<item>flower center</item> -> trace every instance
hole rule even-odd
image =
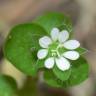
[[[52,57],[60,57],[60,54],[58,49],[59,49],[58,45],[60,45],[58,43],[54,43],[49,46],[50,54]]]
[[[52,56],[55,57],[60,57],[60,55],[58,51],[59,50],[51,50]]]

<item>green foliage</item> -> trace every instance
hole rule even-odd
[[[68,17],[63,14],[55,12],[51,13],[48,13],[42,16],[37,18],[34,22],[37,24],[39,24],[41,26],[50,34],[50,33],[52,29],[52,28],[56,27],[60,29],[64,29],[69,31],[67,32],[72,32],[72,22],[71,22],[69,17]]]
[[[70,77],[71,73],[71,69],[64,71],[64,72],[58,69],[56,65],[55,66],[53,69],[53,71],[57,78],[63,81],[69,80],[67,79]]]
[[[72,86],[78,84],[79,84],[85,80],[87,79],[85,78],[88,78],[89,69],[88,62],[82,57],[81,57],[77,60],[72,62],[72,69],[71,67],[72,71],[70,78],[65,82],[66,87]]]
[[[63,75],[62,75],[61,74],[59,79],[55,76],[53,72],[49,71],[46,71],[44,75],[45,80],[45,84],[46,83],[51,86],[54,87],[63,87],[64,88],[73,86],[79,84],[85,80],[87,80],[85,79],[89,77],[88,76],[89,70],[87,61],[83,58],[81,57],[80,59],[73,62],[72,61],[71,73],[70,78],[69,76],[68,80],[64,81],[62,81]],[[63,74],[63,72],[61,73]]]
[[[44,77],[45,83],[51,86],[52,87],[59,87],[62,86],[58,83],[58,79],[57,78],[52,71],[53,70],[46,70],[44,73]]]
[[[46,60],[38,60],[37,56],[37,52],[40,48],[41,49],[39,45],[39,39],[44,36],[49,36],[51,31],[53,27],[56,27],[60,29],[61,30],[65,29],[66,31],[67,29],[70,34],[72,38],[73,33],[72,32],[72,23],[69,18],[64,15],[60,13],[56,13],[52,12],[54,13],[49,13],[39,17],[35,20],[34,19],[34,23],[25,24],[21,24],[14,27],[10,32],[5,43],[4,48],[4,54],[7,59],[17,68],[21,71],[28,75],[30,75],[35,76],[39,69],[44,70],[44,76],[45,82],[46,83],[51,86],[54,87],[69,87],[80,83],[85,80],[88,76],[88,65],[85,59],[80,57],[78,60],[74,61],[70,61],[72,66],[70,70],[65,71],[61,71],[55,66],[52,70],[48,70],[46,69],[44,67],[44,62]],[[81,55],[81,57],[83,53],[86,52],[86,49],[79,47],[81,48],[76,49]],[[59,49],[60,52],[66,51],[66,50],[62,48],[63,49]],[[45,70],[41,69],[42,67]]]
[[[17,87],[16,82],[12,77],[4,75],[0,75],[0,96],[15,96],[15,91],[16,93]]]
[[[4,50],[4,54],[7,59],[14,65],[23,72],[29,75],[35,75],[37,70],[36,71],[37,67],[36,69],[37,58],[36,54],[38,49],[40,49],[40,47],[38,43],[38,39],[42,37],[43,35],[47,35],[46,31],[41,27],[39,25],[33,24],[20,24],[22,25],[18,25],[13,28],[10,32],[5,43]]]

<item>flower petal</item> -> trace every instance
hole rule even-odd
[[[51,57],[45,60],[45,64],[44,64],[46,68],[50,69],[53,68],[54,64],[54,59],[55,58]]]
[[[52,40],[47,36],[45,36],[41,38],[40,37],[39,42],[40,46],[44,48],[48,48],[48,47],[52,42]]]
[[[79,41],[75,40],[68,40],[68,41],[64,43],[64,47],[71,50],[74,49],[78,48],[80,45]]]
[[[58,39],[60,43],[64,43],[69,37],[69,34],[67,30],[63,30],[63,31],[59,33],[59,35]]]
[[[71,60],[77,60],[79,57],[80,56],[78,52],[74,51],[66,51],[68,52],[64,52],[63,56]]]
[[[62,71],[68,70],[70,67],[70,62],[66,59],[63,57],[58,58],[56,60],[56,64],[58,68]]]
[[[53,28],[51,32],[51,36],[53,41],[56,41],[58,39],[59,33],[59,29],[57,28]]]
[[[46,49],[42,49],[38,51],[37,55],[38,59],[43,59],[47,56],[48,52],[48,50]]]

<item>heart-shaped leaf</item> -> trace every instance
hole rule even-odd
[[[39,42],[39,38],[40,38],[45,35],[48,35],[44,29],[38,25],[34,24],[20,24],[13,28],[9,34],[5,43],[4,50],[4,54],[7,59],[14,65],[23,72],[29,75],[34,75],[36,73],[37,69],[36,65],[37,61],[37,55],[36,57],[38,49],[40,49]]]

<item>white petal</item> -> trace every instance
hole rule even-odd
[[[69,37],[69,35],[68,31],[64,30],[63,31],[59,33],[59,35],[58,39],[60,43],[64,43]]]
[[[54,59],[55,58],[51,57],[47,59],[46,58],[45,64],[44,64],[46,68],[50,69],[53,68],[54,64]]]
[[[46,49],[42,49],[38,51],[37,55],[38,59],[43,59],[47,56],[48,52],[48,50]]]
[[[53,28],[51,32],[51,36],[53,41],[56,41],[58,39],[59,33],[59,29],[57,28]]]
[[[68,41],[64,43],[64,47],[71,50],[74,49],[78,48],[80,45],[79,41],[75,40],[68,40]]]
[[[63,56],[71,60],[77,60],[79,57],[80,56],[78,52],[74,51],[66,51],[68,52],[64,52]]]
[[[40,46],[44,48],[48,48],[48,47],[52,42],[52,40],[47,36],[45,36],[41,38],[40,37],[39,42]]]
[[[56,59],[56,64],[58,68],[62,71],[68,70],[70,67],[70,62],[66,59],[63,57],[59,57],[61,58]]]

